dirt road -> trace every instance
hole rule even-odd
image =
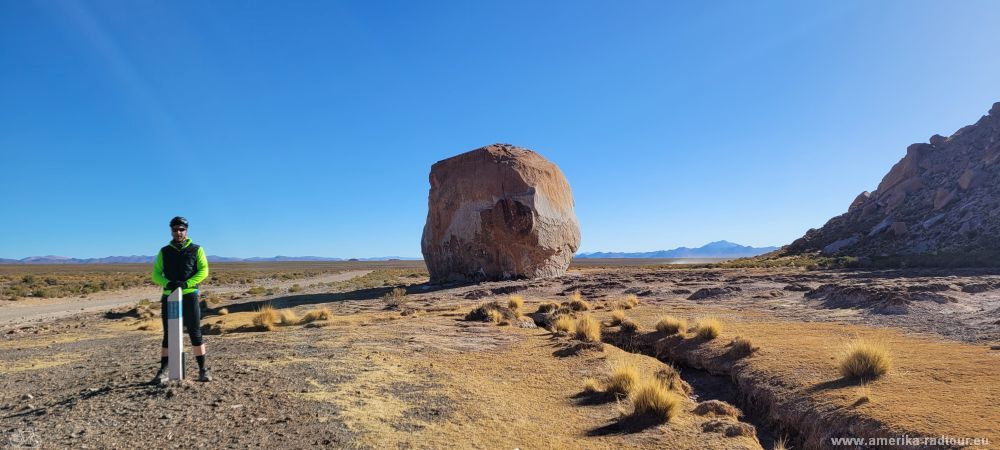
[[[85,299],[70,297],[43,299],[28,299],[17,301],[0,301],[0,325],[8,326],[32,322],[42,322],[70,316],[75,314],[101,311],[132,304],[144,299],[158,300],[160,291],[157,287],[145,286],[140,288],[96,293]],[[338,273],[262,284],[266,288],[286,289],[295,284],[306,285],[316,283],[325,283],[343,281],[368,274],[372,270],[355,270]],[[230,286],[214,286],[209,289],[213,294],[226,294],[245,291],[248,287],[244,285],[234,285]]]

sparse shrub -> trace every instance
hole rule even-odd
[[[662,316],[655,326],[656,330],[669,335],[679,333],[684,334],[688,327],[686,320],[670,316]]]
[[[400,287],[396,287],[381,297],[385,303],[387,308],[399,308],[403,306],[408,300],[406,297],[406,290]]]
[[[503,320],[512,321],[518,317],[516,313],[505,305],[502,305],[496,301],[492,301],[487,303],[482,304],[467,314],[464,319],[468,321],[480,321],[497,323]]]
[[[574,299],[569,303],[569,307],[574,311],[584,311],[591,310],[592,308],[591,304],[585,300],[579,299]]]
[[[611,316],[612,318],[610,324],[612,326],[616,326],[622,323],[625,319],[625,312],[621,309],[616,308],[612,310]]]
[[[754,353],[759,350],[759,347],[755,346],[746,338],[741,337],[737,336],[731,343],[732,349],[731,351],[736,355],[740,357],[750,356]]]
[[[574,318],[568,315],[559,315],[553,323],[553,328],[555,331],[567,333],[576,328],[576,322]]]
[[[511,295],[508,300],[508,308],[517,312],[523,307],[524,303],[524,298],[519,295]]]
[[[600,323],[591,316],[589,315],[585,315],[577,320],[575,330],[575,334],[577,339],[587,342],[600,342],[601,338],[601,330]]]
[[[593,378],[588,377],[584,381],[584,392],[592,394],[602,392],[601,386],[599,381]]]
[[[253,287],[246,291],[246,294],[251,296],[256,295],[260,295],[265,294],[266,290],[262,287]]]
[[[279,311],[279,321],[281,325],[288,326],[297,325],[300,319],[294,311],[290,309],[283,309]]]
[[[137,307],[149,307],[151,303],[149,299],[143,299],[138,302]]]
[[[275,324],[279,318],[277,313],[274,308],[269,305],[265,305],[258,310],[256,315],[253,317],[252,322],[255,327],[260,330],[271,331],[275,330]]]
[[[636,333],[639,328],[637,323],[631,320],[627,319],[620,322],[620,327],[622,332],[631,333]]]
[[[607,393],[614,394],[628,395],[639,382],[639,372],[637,367],[631,362],[624,360],[618,360],[612,364],[609,375],[605,384]]]
[[[709,340],[716,338],[719,334],[722,328],[722,324],[719,320],[712,318],[705,318],[699,320],[696,325],[697,330],[696,334],[698,338]]]
[[[773,450],[789,450],[788,444],[788,440],[787,436],[783,436],[774,441]]]
[[[635,307],[639,305],[639,301],[637,296],[634,294],[627,294],[624,299],[624,303],[628,304],[631,307]]]
[[[888,348],[880,342],[862,339],[858,339],[848,344],[840,364],[840,372],[846,378],[853,378],[865,380],[877,378],[888,372],[892,364],[892,360]]]
[[[541,313],[546,313],[554,311],[558,309],[560,305],[554,302],[545,302],[538,305],[538,308],[536,312]]]
[[[288,293],[293,293],[303,291],[303,287],[298,284],[293,284],[292,286],[288,288]]]
[[[681,406],[681,401],[676,395],[669,391],[667,387],[655,379],[644,379],[637,383],[634,387],[630,397],[634,407],[634,415],[653,417],[664,422],[668,421],[679,413]]]
[[[329,320],[332,316],[332,312],[328,308],[323,307],[319,308],[315,308],[309,311],[299,320],[298,324],[305,324],[313,322],[319,320]]]

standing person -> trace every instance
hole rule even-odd
[[[201,313],[199,305],[199,283],[206,279],[209,273],[208,263],[203,248],[195,244],[187,237],[188,221],[182,217],[174,217],[170,222],[172,241],[160,250],[157,256],[152,273],[152,281],[163,288],[161,299],[161,314],[163,325],[163,335],[160,368],[152,382],[161,384],[167,381],[168,352],[167,331],[166,302],[169,294],[178,288],[182,289],[182,297],[183,325],[187,330],[199,368],[198,381],[206,382],[213,380],[210,371],[205,364],[206,350],[201,331]]]

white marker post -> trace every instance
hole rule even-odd
[[[168,297],[166,304],[168,355],[168,378],[171,380],[179,380],[183,379],[183,369],[182,365],[183,359],[183,332],[182,290],[177,287]]]

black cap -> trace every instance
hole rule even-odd
[[[186,228],[188,227],[188,220],[183,217],[178,216],[173,218],[170,222],[170,226],[171,228],[182,225]]]

